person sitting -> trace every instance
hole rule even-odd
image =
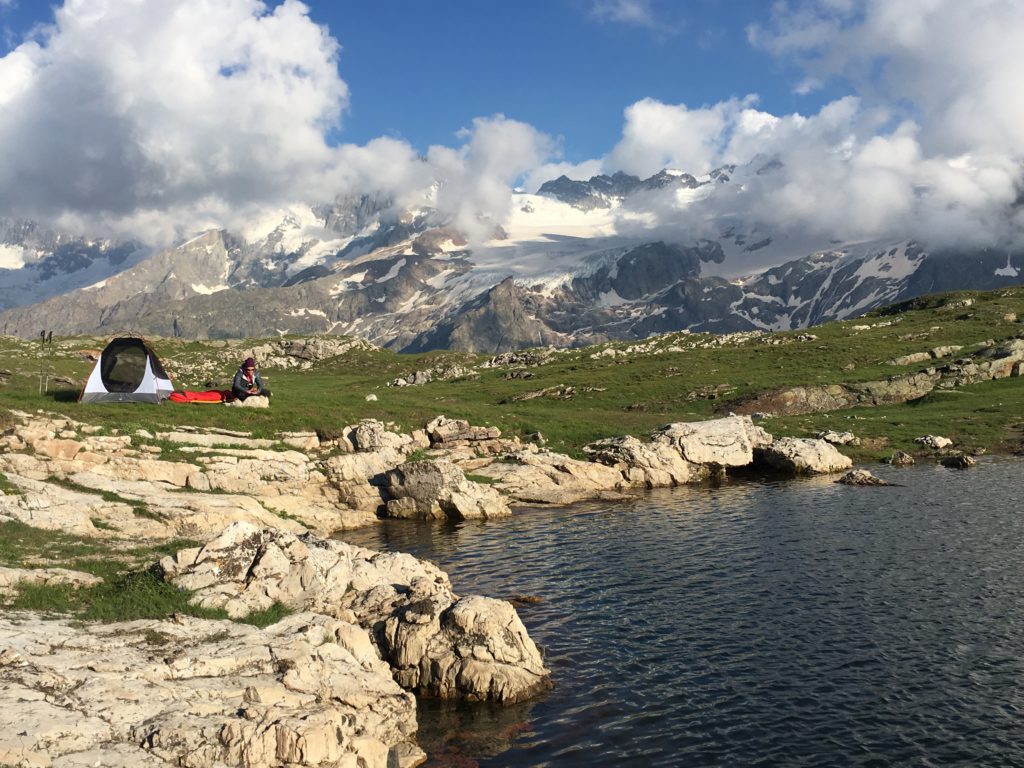
[[[232,394],[235,399],[244,400],[251,396],[263,396],[269,398],[271,393],[264,385],[253,358],[249,357],[244,361],[235,374],[232,385]]]

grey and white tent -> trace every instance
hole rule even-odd
[[[103,350],[88,379],[79,399],[83,403],[106,402],[136,402],[159,403],[167,399],[173,390],[173,385],[158,357],[143,339],[135,337],[122,337],[111,340]]]

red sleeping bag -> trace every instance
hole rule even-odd
[[[211,390],[203,391],[185,391],[174,391],[167,399],[172,402],[183,403],[219,403],[228,401],[233,399],[230,391]]]

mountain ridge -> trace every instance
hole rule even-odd
[[[694,199],[743,182],[743,174],[771,172],[770,160],[753,169],[722,168],[700,178],[669,168],[644,180],[621,173],[576,182],[564,176],[541,185],[537,195],[516,194],[510,217],[488,242],[473,243],[429,206],[399,211],[391,199],[366,195],[341,196],[330,206],[292,208],[244,233],[210,230],[178,245],[141,258],[138,246],[50,235],[53,253],[35,258],[57,270],[60,243],[86,248],[90,278],[105,268],[109,274],[88,284],[73,258],[66,262],[70,290],[0,312],[0,333],[32,338],[42,329],[66,333],[113,333],[130,328],[142,333],[189,338],[221,338],[327,333],[356,335],[397,350],[457,349],[496,352],[540,344],[571,346],[680,330],[701,331],[788,330],[855,315],[882,305],[932,291],[965,288],[990,289],[1019,282],[1024,256],[1014,251],[935,249],[911,240],[812,244],[760,226],[732,222],[714,237],[665,238],[652,231],[626,236],[617,231],[621,220],[643,215],[643,205],[669,198],[684,208]],[[30,243],[31,225],[0,227],[7,241]],[[768,265],[734,278],[728,273],[747,262]],[[0,271],[0,296],[5,282],[18,270]]]

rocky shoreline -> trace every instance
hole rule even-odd
[[[415,766],[426,758],[415,742],[415,695],[510,704],[536,695],[551,685],[550,672],[511,604],[481,596],[457,596],[444,572],[409,555],[373,552],[327,537],[386,517],[454,520],[508,516],[515,505],[565,504],[714,479],[735,468],[764,466],[789,475],[845,472],[853,463],[825,439],[774,438],[745,415],[665,426],[645,441],[628,435],[587,445],[583,461],[444,416],[407,435],[376,421],[364,421],[329,435],[284,432],[275,440],[257,440],[237,432],[181,428],[162,433],[111,434],[61,415],[15,413],[16,423],[0,440],[0,468],[11,490],[0,495],[0,520],[117,542],[164,540],[184,536],[201,543],[151,564],[150,573],[190,595],[193,603],[241,617],[279,603],[294,612],[266,629],[183,616],[157,621],[87,624],[7,611],[0,619],[0,765],[148,765]],[[0,592],[30,579],[87,584],[91,576],[53,569],[1,570]]]

